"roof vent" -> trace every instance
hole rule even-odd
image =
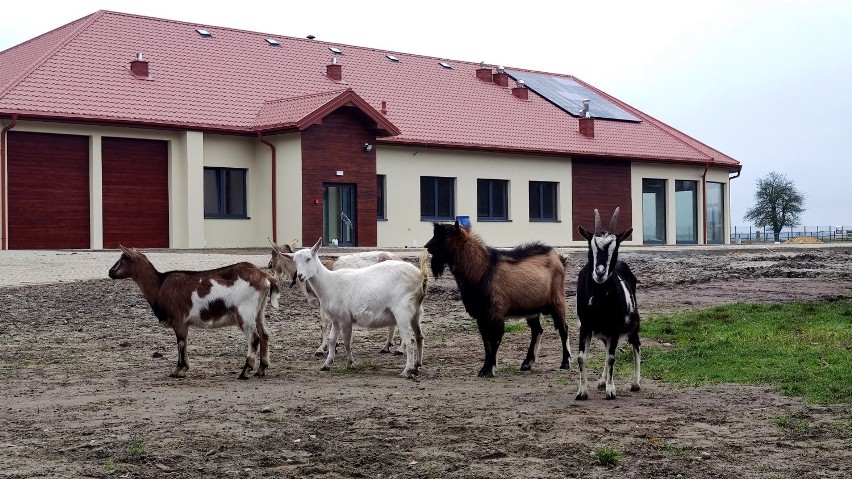
[[[305,37],[310,40],[314,40],[316,37],[314,35],[310,34]]]
[[[342,66],[337,63],[337,57],[332,57],[331,63],[327,65],[327,76],[334,81],[339,82],[342,80]]]
[[[266,41],[269,45],[278,47],[280,44],[276,39],[270,38],[266,38]]]
[[[486,65],[484,61],[482,61],[476,71],[476,76],[479,80],[491,83],[493,81],[492,74],[493,76],[492,70],[490,66]]]
[[[589,118],[591,117],[589,109],[590,100],[588,99],[584,99],[583,101],[583,105],[582,109],[579,113],[578,116],[582,118]]]
[[[516,86],[512,90],[512,94],[518,98],[524,100],[528,100],[528,93],[529,91],[525,84],[524,80],[518,80]]]
[[[453,68],[451,65],[445,62],[439,62],[439,65],[445,69],[452,70]]]
[[[391,61],[395,63],[401,62],[399,58],[395,56],[390,54],[386,54],[386,57]]]
[[[130,69],[133,74],[142,77],[148,77],[149,73],[149,66],[148,62],[144,60],[142,52],[138,52],[136,58],[136,59],[130,62]]]
[[[387,115],[388,111],[387,109],[387,105],[386,101],[383,100],[381,103],[381,108],[380,112],[384,115]]]
[[[502,87],[508,87],[509,81],[509,77],[505,70],[505,68],[501,65],[497,65],[496,72],[493,76],[493,82],[498,85]]]
[[[341,55],[343,54],[341,50],[335,47],[328,47],[330,51],[331,51],[336,55]]]
[[[201,28],[195,30],[201,36],[205,38],[211,38],[212,36],[212,34],[208,31],[204,29],[199,29]]]

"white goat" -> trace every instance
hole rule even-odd
[[[342,333],[347,357],[347,368],[352,366],[351,334],[353,325],[369,328],[396,326],[406,351],[406,365],[400,376],[410,378],[417,374],[422,361],[423,336],[420,323],[423,312],[422,304],[426,294],[429,271],[426,252],[420,257],[420,268],[403,261],[386,261],[359,269],[329,270],[317,257],[321,239],[309,250],[304,249],[286,256],[293,258],[297,268],[297,280],[308,283],[320,301],[321,312],[329,319],[331,326],[330,340],[332,345],[337,343],[338,335]],[[327,359],[321,369],[330,370],[336,355],[335,347],[329,347]]]
[[[320,303],[316,295],[306,282],[299,282],[295,281],[296,267],[294,261],[284,253],[295,253],[295,244],[288,244],[278,245],[269,239],[273,248],[272,257],[269,263],[269,268],[280,281],[286,278],[291,278],[291,285],[297,283],[301,291],[311,306],[319,307]],[[351,269],[357,269],[381,262],[391,260],[403,261],[400,257],[393,253],[382,251],[368,251],[344,255],[334,260],[321,259],[324,265],[330,270]],[[320,310],[321,343],[314,354],[318,356],[324,355],[328,348],[328,340],[330,321]],[[395,326],[390,324],[387,333],[387,339],[379,353],[389,353],[393,347]],[[394,352],[396,356],[404,353],[404,348],[401,343]]]

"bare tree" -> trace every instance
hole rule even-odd
[[[746,212],[744,219],[752,222],[759,227],[771,227],[774,233],[774,241],[779,241],[780,233],[785,226],[797,226],[800,221],[800,215],[804,210],[804,197],[796,188],[794,182],[782,174],[773,171],[763,178],[758,179],[755,195],[755,205]]]

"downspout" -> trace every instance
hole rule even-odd
[[[707,245],[707,223],[706,192],[706,177],[709,167],[709,163],[705,163],[704,171],[702,177],[702,203],[703,213],[702,215],[704,220],[703,231],[703,245]]]
[[[277,243],[277,180],[276,169],[277,163],[276,146],[263,138],[263,134],[261,131],[257,131],[258,138],[260,142],[270,147],[271,151],[271,174],[272,178],[271,183],[272,191],[271,195],[272,203],[272,241]]]
[[[6,138],[7,132],[16,126],[17,118],[18,114],[12,114],[10,125],[4,127],[0,133],[0,226],[0,250],[7,250],[7,245],[6,209],[6,168],[7,142]]]

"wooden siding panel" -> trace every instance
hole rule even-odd
[[[368,247],[377,245],[376,197],[377,193],[376,174],[376,148],[369,152],[364,151],[364,143],[375,144],[375,134],[370,126],[354,108],[344,107],[323,118],[322,122],[307,129],[302,133],[302,150],[303,170],[302,174],[303,210],[302,244],[311,245],[323,235],[322,213],[323,183],[356,184],[356,235],[357,246]],[[336,171],[344,171],[343,176],[337,176]]]
[[[102,142],[103,186],[103,248],[117,248],[119,244],[130,247],[153,248],[169,248],[168,145],[167,141],[103,137]]]
[[[89,137],[82,136],[10,131],[8,135],[8,205],[9,249],[87,249],[91,247],[90,234],[89,143]]]
[[[573,218],[572,233],[573,240],[580,241],[584,240],[577,231],[577,227],[581,225],[591,232],[594,227],[594,208],[599,210],[603,227],[608,228],[615,207],[620,207],[618,226],[618,233],[632,226],[631,166],[629,161],[604,159],[576,159],[572,159],[572,214]]]

